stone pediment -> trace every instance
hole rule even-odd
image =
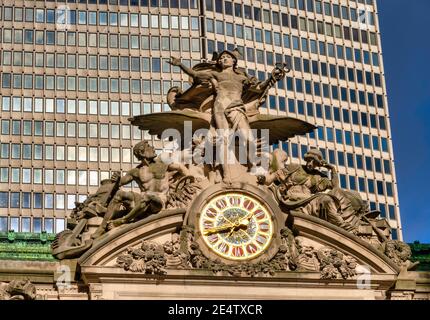
[[[231,298],[245,297],[250,299],[267,298],[281,299],[288,298],[305,298],[311,295],[317,299],[343,298],[362,299],[385,299],[385,292],[391,288],[396,281],[399,270],[398,266],[374,246],[343,229],[314,217],[298,213],[287,213],[282,211],[267,188],[245,185],[227,190],[220,185],[211,187],[200,194],[187,209],[166,210],[143,220],[115,229],[96,241],[90,250],[79,258],[80,278],[89,286],[91,299],[203,298],[225,298],[228,291]],[[190,227],[194,214],[215,194],[232,193],[240,191],[264,200],[280,223],[276,228],[281,234],[273,240],[271,249],[262,254],[263,258],[252,263],[245,261],[232,264],[224,263],[209,253],[202,242],[196,241],[196,236]],[[364,290],[356,289],[359,284],[366,285]]]
[[[183,224],[183,217],[186,211],[178,210],[172,210],[161,213],[156,217],[154,216],[134,224],[129,225],[102,239],[98,242],[78,260],[81,267],[97,266],[98,267],[118,267],[116,263],[117,258],[123,254],[128,248],[137,246],[144,241],[152,241],[161,244],[172,240],[172,236],[179,230]],[[295,213],[294,217],[295,227],[299,234],[298,238],[303,241],[316,247],[326,247],[338,250],[344,254],[354,257],[357,261],[360,264],[369,266],[374,273],[388,274],[398,274],[399,270],[398,266],[382,253],[375,248],[364,241],[346,232],[340,228],[321,221],[316,218]]]
[[[96,241],[90,250],[85,253],[78,261],[79,265],[84,269],[88,267],[115,267],[121,269],[117,264],[117,259],[130,248],[137,247],[144,241],[149,241],[162,245],[167,242],[172,241],[175,235],[179,235],[181,228],[191,221],[187,221],[192,213],[199,206],[194,203],[188,210],[184,209],[167,210],[132,224],[125,225],[108,233]],[[316,249],[324,247],[334,249],[345,255],[353,257],[359,265],[364,265],[369,267],[372,273],[394,275],[399,273],[399,267],[382,252],[367,242],[352,234],[334,225],[320,219],[300,213],[285,214],[278,208],[276,213],[287,227],[291,228],[297,238],[302,244],[311,246]],[[266,189],[250,186],[242,187],[238,190],[250,190],[266,197],[267,202],[272,202],[272,206],[276,210],[275,201],[269,197]],[[196,200],[206,199],[209,194],[226,191],[220,186],[216,186],[201,194]],[[230,192],[237,189],[233,187]]]
[[[354,235],[321,219],[298,213],[284,213],[279,208],[274,212],[282,221],[278,229],[285,233],[285,229],[293,231],[286,237],[280,235],[272,245],[277,246],[276,252],[254,263],[242,262],[227,265],[212,256],[196,241],[196,237],[189,232],[189,225],[196,210],[209,199],[208,194],[226,193],[225,189],[220,186],[215,186],[198,196],[188,209],[167,210],[132,224],[120,227],[97,240],[89,251],[82,255],[78,261],[81,279],[88,285],[93,298],[105,298],[110,299],[125,298],[129,299],[158,297],[171,298],[206,298],[215,297],[222,298],[231,287],[253,288],[254,295],[242,292],[245,297],[252,298],[270,297],[275,298],[284,298],[288,296],[295,298],[305,297],[310,289],[316,298],[340,297],[344,295],[353,299],[364,298],[373,299],[393,286],[399,272],[399,267],[374,246]],[[257,197],[263,196],[269,207],[277,203],[265,187],[243,186],[237,189],[232,187],[228,192],[241,190]],[[370,279],[367,290],[357,291],[357,284],[363,276],[363,270],[368,270]],[[299,244],[297,255],[293,259],[292,246],[284,248],[287,238]],[[240,291],[232,290],[232,297],[240,297]],[[201,292],[202,288],[209,290],[213,293]],[[182,292],[185,286],[188,293]],[[285,251],[281,256],[278,251]]]

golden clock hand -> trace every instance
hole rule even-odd
[[[250,220],[254,214],[254,212],[250,212],[250,213],[246,215],[246,216],[235,222],[234,223],[232,222],[224,216],[222,218],[229,222],[229,223],[218,227],[212,228],[205,230],[204,235],[209,235],[230,229],[231,229],[228,235],[229,237],[233,233],[235,228],[240,227],[247,227],[249,224]],[[242,221],[247,221],[245,220],[249,220],[245,223]]]
[[[223,214],[222,218],[231,224],[233,224],[235,223],[230,220],[224,215]]]
[[[247,216],[242,219],[242,220],[246,220],[250,221],[254,214],[255,214],[255,210],[254,212],[250,212]]]
[[[231,229],[228,235],[227,234],[227,238],[231,236],[235,229],[235,227],[231,228]]]
[[[237,228],[244,233],[249,238],[251,237],[244,231],[239,227],[247,227],[249,225],[249,221],[246,222],[248,223],[243,223],[240,221],[238,221],[234,223],[234,225],[229,233],[227,237],[231,236],[233,232],[237,230]]]
[[[233,223],[227,224],[229,225],[224,225],[220,227],[216,228],[212,228],[214,229],[214,232],[212,229],[206,230],[206,231],[205,235],[209,235],[209,233],[211,234],[226,230],[230,228],[231,229],[227,237],[231,236],[235,229],[239,227],[248,227],[250,220],[252,217],[254,213],[255,212],[251,212],[243,218]],[[242,221],[246,221],[246,223],[244,222]],[[215,229],[216,229],[218,230],[215,231]]]
[[[218,233],[225,230],[228,230],[235,227],[235,224],[230,223],[228,224],[227,224],[220,226],[208,229],[207,228],[204,232],[204,235],[212,235],[210,234]]]
[[[250,212],[250,213],[246,215],[246,216],[239,220],[240,226],[247,227],[249,225],[250,221],[253,216],[255,212]],[[244,221],[248,221],[246,223],[242,222]]]

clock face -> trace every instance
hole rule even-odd
[[[263,203],[252,196],[239,193],[229,193],[214,197],[204,206],[199,219],[199,229],[206,245],[214,252],[218,255],[226,259],[240,261],[254,259],[265,251],[272,241],[274,230],[273,220]]]

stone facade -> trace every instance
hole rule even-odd
[[[302,217],[297,220],[297,225],[307,242],[316,245],[316,234],[330,230],[329,235],[324,237],[324,247],[329,243],[343,252],[348,252],[364,261],[373,261],[373,265],[383,262],[386,270],[372,270],[369,282],[359,274],[349,279],[321,279],[321,271],[281,271],[274,274],[242,275],[232,274],[227,270],[214,273],[210,270],[191,268],[180,268],[169,262],[165,274],[149,274],[142,272],[125,271],[117,262],[119,257],[125,253],[129,247],[140,247],[142,240],[140,233],[145,234],[144,238],[152,242],[166,243],[171,237],[168,231],[174,231],[180,224],[181,214],[164,217],[158,224],[153,221],[150,230],[141,225],[123,231],[115,243],[107,240],[82,259],[43,261],[13,260],[1,260],[0,283],[7,284],[14,280],[30,280],[36,287],[37,299],[52,300],[143,299],[326,299],[383,300],[387,299],[398,300],[430,300],[430,273],[411,271],[396,275],[395,267],[378,254],[362,243],[352,250],[345,251],[345,247],[351,244],[351,237],[343,238],[340,230],[331,230],[329,225],[314,231],[316,221]],[[69,269],[71,273],[69,278],[60,279]],[[81,266],[78,273],[77,265]]]

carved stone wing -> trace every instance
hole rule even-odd
[[[297,135],[303,135],[312,131],[316,129],[315,126],[307,122],[297,119],[288,117],[269,115],[265,115],[259,114],[249,118],[250,125],[252,129],[269,129],[270,144],[277,143],[280,141],[284,141]]]
[[[178,131],[183,138],[184,134],[184,122],[191,122],[192,126],[192,135],[196,130],[203,129],[210,129],[211,114],[190,110],[183,110],[181,111],[175,111],[142,115],[133,117],[129,119],[133,125],[138,126],[142,130],[148,130],[151,135],[161,136],[164,130],[169,129],[174,129]]]
[[[167,101],[169,105],[172,110],[178,110],[191,109],[200,111],[204,111],[210,109],[213,105],[213,91],[209,84],[193,84],[189,89],[183,92],[177,87],[172,87],[169,91],[167,95]]]
[[[211,117],[210,113],[205,113],[192,110],[182,110],[180,111],[173,111],[160,113],[156,113],[137,116],[129,119],[133,125],[137,126],[142,130],[148,130],[151,135],[161,136],[164,130],[169,129],[176,129],[182,138],[184,135],[184,122],[191,122],[192,126],[191,134],[200,129],[209,129],[210,125]],[[269,129],[270,144],[286,140],[297,135],[303,135],[312,131],[317,127],[307,122],[295,118],[258,114],[249,118],[250,125],[252,129]]]

